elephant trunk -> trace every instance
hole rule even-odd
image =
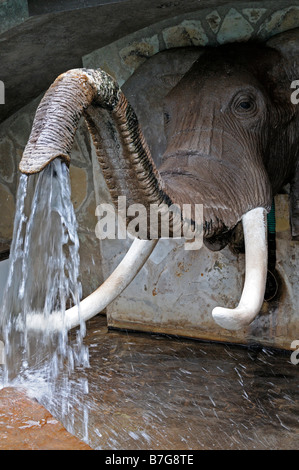
[[[96,94],[95,88],[88,76],[79,70],[73,70],[59,76],[47,91],[38,108],[35,117],[31,133],[20,163],[19,168],[22,173],[31,174],[39,172],[45,168],[51,161],[58,157],[62,159],[69,165],[70,159],[70,154],[74,139],[75,134],[80,118],[85,110],[95,98]]]
[[[59,76],[46,93],[38,108],[29,140],[23,154],[19,167],[20,171],[27,174],[39,172],[55,158],[61,158],[69,165],[71,151],[75,135],[80,118],[84,115],[89,127],[100,164],[114,203],[118,204],[118,195],[127,196],[127,205],[138,202],[145,205],[166,203],[170,205],[171,201],[164,191],[163,184],[152,158],[137,121],[136,115],[116,83],[108,74],[101,70],[73,69]]]

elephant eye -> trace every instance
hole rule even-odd
[[[164,123],[167,124],[168,124],[170,120],[170,116],[168,112],[164,112]]]
[[[248,101],[242,101],[239,105],[239,107],[245,110],[247,110],[251,109],[252,105],[252,103]]]
[[[245,119],[252,118],[257,114],[258,110],[258,105],[256,97],[251,93],[246,93],[238,93],[235,97],[232,103],[232,110],[236,117]]]

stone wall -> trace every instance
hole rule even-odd
[[[260,39],[265,40],[276,34],[299,26],[299,7],[298,2],[272,1],[261,1],[252,3],[236,2],[216,8],[206,9],[162,21],[118,40],[83,57],[83,66],[92,68],[100,67],[115,77],[120,85],[124,84],[136,69],[150,57],[158,52],[175,47],[200,46],[215,46],[230,42]]]

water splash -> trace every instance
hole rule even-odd
[[[75,305],[79,306],[81,295],[79,245],[76,219],[71,199],[69,172],[65,164],[57,158],[40,173],[34,176],[20,175],[13,238],[10,255],[10,268],[2,305],[0,325],[5,346],[5,361],[2,386],[10,384],[17,385],[30,383],[31,388],[34,383],[35,393],[43,393],[43,389],[52,389],[55,385],[55,380],[62,368],[67,366],[71,370],[78,364],[88,365],[88,352],[82,343],[86,328],[83,323],[77,333],[77,343],[71,346],[68,341],[68,332],[66,324],[59,332],[45,329],[39,333],[31,331],[26,327],[26,318],[29,314],[37,312],[43,315],[45,322],[55,312],[64,313],[66,309]]]

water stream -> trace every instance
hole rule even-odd
[[[68,331],[66,325],[58,332],[46,327],[40,332],[28,329],[26,320],[29,314],[37,313],[42,316],[45,326],[54,312],[59,312],[63,317],[67,308],[79,305],[81,295],[79,245],[76,219],[71,199],[69,172],[65,164],[57,158],[44,170],[36,176],[20,175],[13,238],[10,255],[10,265],[7,283],[4,293],[1,315],[1,326],[2,336],[5,346],[5,362],[2,372],[2,385],[26,385],[40,395],[46,393],[50,395],[54,392],[57,378],[62,369],[73,370],[76,365],[88,365],[88,350],[84,346],[82,341],[85,333],[85,326],[83,322],[77,333],[77,341],[71,345],[68,340]]]

